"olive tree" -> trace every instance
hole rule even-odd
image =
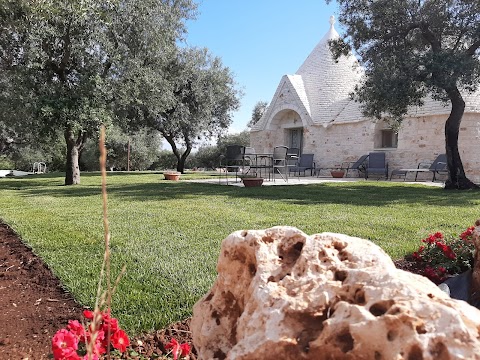
[[[232,121],[233,111],[239,107],[239,98],[242,94],[236,87],[233,75],[228,67],[224,66],[219,58],[210,54],[207,49],[191,48],[179,48],[176,56],[167,65],[166,73],[171,90],[171,101],[169,106],[159,106],[159,100],[151,97],[148,92],[144,92],[140,102],[130,104],[129,109],[138,109],[138,115],[132,119],[136,125],[144,123],[148,126],[160,132],[164,138],[170,145],[177,159],[177,171],[184,173],[185,162],[194,147],[200,139],[209,139],[215,136],[219,136],[227,130]]]
[[[42,136],[62,130],[66,145],[66,185],[80,184],[79,156],[87,139],[95,134],[102,123],[121,122],[115,111],[125,100],[125,96],[135,97],[139,89],[148,85],[153,62],[165,61],[174,53],[176,40],[184,33],[184,20],[193,16],[196,5],[190,0],[114,0],[110,1],[78,0],[61,1],[53,0],[34,1],[24,0],[4,0],[0,4],[0,84],[11,84],[0,97],[0,109],[11,109],[4,112],[0,111],[0,121],[21,123],[21,128]],[[163,102],[168,103],[166,95]],[[161,92],[161,87],[155,91]]]
[[[466,177],[458,148],[459,130],[465,107],[463,93],[476,91],[480,81],[480,2],[467,0],[337,0],[340,9],[339,20],[345,28],[345,36],[341,39],[330,43],[335,58],[346,54],[353,49],[365,71],[365,75],[360,85],[356,88],[354,97],[361,102],[364,114],[379,119],[386,118],[393,122],[400,122],[411,105],[421,106],[428,95],[451,106],[451,111],[445,124],[445,142],[449,174],[444,188],[467,189],[477,186]]]

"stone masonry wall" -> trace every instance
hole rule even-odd
[[[312,126],[304,128],[304,140],[303,153],[314,153],[317,167],[335,167],[346,161],[355,161],[362,155],[374,151],[385,151],[390,170],[402,168],[416,168],[419,162],[432,162],[438,154],[445,153],[445,141],[444,128],[447,115],[436,115],[425,117],[405,119],[399,132],[397,148],[382,149],[374,147],[374,137],[377,126],[373,121],[364,121],[326,126]],[[461,125],[459,139],[459,150],[467,176],[474,182],[480,183],[480,115],[470,113],[464,115]],[[274,146],[287,144],[287,139],[288,128],[293,127],[292,116],[285,116],[285,118],[271,123],[270,129],[251,133],[251,145],[259,152],[271,152]],[[419,174],[419,180],[428,178],[432,175]],[[407,179],[413,179],[414,174],[409,174]],[[300,121],[297,126],[302,126]]]

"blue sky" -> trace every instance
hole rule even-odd
[[[328,5],[322,0],[200,0],[199,5],[199,14],[196,20],[187,22],[188,32],[186,39],[188,45],[208,48],[212,54],[221,58],[225,66],[229,67],[235,76],[235,80],[244,93],[241,103],[241,107],[234,115],[230,132],[238,132],[244,130],[256,102],[261,100],[269,102],[272,98],[282,76],[286,74],[294,74],[315,46],[329,29],[329,17],[336,14],[337,5],[334,1]],[[337,22],[336,29],[341,32]]]

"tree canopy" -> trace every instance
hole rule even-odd
[[[250,128],[254,126],[262,117],[268,107],[268,102],[264,101],[258,101],[254,106],[252,112],[250,121],[247,123],[247,127]]]
[[[233,75],[228,67],[224,66],[219,58],[211,55],[207,49],[191,48],[179,48],[176,56],[167,63],[165,72],[168,76],[168,81],[171,93],[170,103],[166,106],[157,99],[151,97],[149,92],[141,90],[135,103],[131,103],[126,109],[137,109],[131,119],[135,126],[144,124],[160,132],[165,139],[170,145],[177,159],[177,171],[183,172],[186,160],[193,148],[201,138],[208,139],[222,134],[232,122],[232,112],[238,108],[241,93],[236,87]]]
[[[21,124],[21,128],[43,135],[56,133],[59,129],[63,132],[67,147],[65,184],[75,184],[80,182],[78,159],[86,140],[97,132],[100,124],[120,120],[116,111],[126,101],[126,97],[135,96],[139,88],[152,88],[152,98],[162,92],[162,84],[149,82],[153,66],[167,60],[175,49],[175,42],[185,31],[183,21],[193,16],[196,7],[191,0],[113,0],[109,1],[77,0],[62,1],[52,0],[35,1],[23,0],[4,0],[0,5],[0,17],[2,24],[0,31],[0,83],[2,90],[0,97],[0,121],[10,129],[19,129],[14,124]],[[167,96],[162,96],[162,102],[166,105],[169,101]]]
[[[365,71],[365,76],[355,91],[354,97],[361,102],[364,115],[399,123],[407,113],[410,106],[423,104],[426,97],[431,96],[436,100],[451,104],[451,111],[445,125],[446,149],[449,173],[445,187],[462,189],[476,186],[466,177],[458,149],[459,129],[465,106],[464,93],[476,91],[480,82],[480,1],[438,0],[336,0],[340,7],[339,21],[345,26],[346,32],[344,38],[330,43],[335,58],[348,54],[353,49]]]

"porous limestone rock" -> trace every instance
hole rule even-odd
[[[472,236],[475,248],[474,261],[474,266],[472,270],[472,278],[470,300],[471,298],[472,303],[480,304],[480,219],[476,219],[475,226]]]
[[[263,360],[310,359],[362,359],[375,360],[406,359],[413,360],[480,359],[480,311],[465,302],[451,299],[425,277],[398,270],[385,252],[369,241],[340,234],[325,233],[308,236],[294,227],[275,227],[264,230],[236,231],[223,241],[217,267],[218,277],[212,288],[194,307],[191,328],[199,359]]]

